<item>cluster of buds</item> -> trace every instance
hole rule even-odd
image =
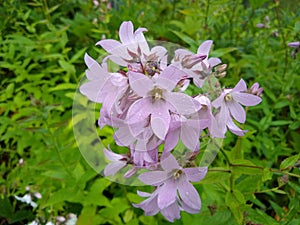
[[[246,113],[242,106],[253,106],[262,102],[260,97],[262,90],[257,84],[248,90],[245,82],[241,79],[234,88],[222,89],[219,84],[217,90],[205,91],[211,82],[226,75],[226,65],[221,63],[219,58],[209,57],[209,53],[213,43],[211,40],[204,41],[199,47],[196,54],[184,49],[176,49],[173,59],[168,61],[168,51],[165,47],[158,45],[150,48],[144,36],[145,28],[140,28],[134,31],[133,24],[129,21],[121,24],[119,31],[120,42],[112,39],[101,40],[96,44],[101,46],[108,54],[100,64],[86,53],[85,60],[87,66],[86,75],[88,81],[80,86],[80,92],[93,102],[102,103],[98,124],[101,128],[109,126],[115,129],[114,138],[117,145],[126,147],[129,151],[125,154],[118,154],[110,149],[104,149],[104,154],[110,162],[104,169],[104,176],[113,176],[120,172],[125,170],[124,178],[137,176],[144,184],[154,186],[154,193],[137,192],[140,196],[148,198],[144,201],[133,205],[144,210],[146,215],[154,215],[160,212],[169,222],[180,218],[180,211],[185,211],[189,213],[198,213],[201,207],[201,201],[198,193],[191,182],[197,182],[204,178],[207,172],[207,166],[197,166],[192,162],[197,158],[200,148],[200,138],[203,132],[211,138],[224,138],[228,130],[237,135],[242,136],[246,131],[240,129],[237,123],[245,123]],[[185,153],[178,153],[174,150],[179,141],[186,147]],[[193,86],[199,91],[195,97],[187,94],[187,89]],[[110,71],[110,61],[118,65],[118,70]],[[175,155],[180,155],[177,160]],[[149,171],[140,173],[145,170]]]

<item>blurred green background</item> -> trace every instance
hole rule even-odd
[[[170,224],[160,215],[146,218],[141,210],[130,206],[142,200],[136,193],[136,188],[113,183],[97,174],[85,161],[78,150],[73,133],[72,108],[74,94],[86,68],[83,58],[85,51],[96,59],[105,53],[100,47],[95,47],[95,43],[104,38],[118,38],[118,29],[123,20],[132,20],[136,28],[145,27],[149,30],[145,35],[150,40],[161,40],[176,43],[195,52],[202,41],[210,39],[214,41],[212,56],[220,57],[228,66],[227,76],[220,81],[224,87],[232,87],[242,78],[250,85],[257,81],[264,88],[263,101],[260,105],[249,109],[245,128],[250,131],[243,137],[238,138],[229,134],[220,152],[203,181],[195,185],[202,199],[202,211],[194,216],[182,212],[182,218],[173,224],[196,224],[225,225],[229,224],[300,225],[300,187],[299,183],[300,135],[300,76],[300,54],[290,55],[295,49],[287,46],[289,42],[300,41],[300,1],[288,0],[182,0],[154,0],[150,1],[112,0],[93,1],[73,0],[64,1],[40,0],[31,1],[1,0],[0,5],[0,160],[0,224],[27,224],[34,220],[44,225],[48,221],[55,223],[57,216],[67,217],[70,213],[77,215],[79,225],[116,224]],[[42,199],[32,197],[39,207],[33,208],[25,203],[18,201],[13,197],[36,192],[41,193]],[[106,145],[113,142],[111,129],[98,131]]]

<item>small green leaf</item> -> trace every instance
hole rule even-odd
[[[295,165],[296,163],[300,158],[300,152],[299,154],[292,156],[289,157],[282,161],[280,165],[280,169],[282,170]]]
[[[60,84],[55,87],[51,88],[48,89],[49,92],[56,91],[67,90],[71,89],[72,90],[76,90],[77,88],[77,84],[67,83],[62,83],[64,84]]]
[[[123,219],[126,224],[130,221],[132,220],[134,213],[132,209],[128,209],[127,211],[126,209]]]

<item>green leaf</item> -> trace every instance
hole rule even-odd
[[[213,51],[210,55],[213,57],[222,57],[222,56],[234,51],[238,50],[238,48],[234,47],[229,47],[227,48],[219,48],[215,50],[213,50]]]
[[[243,212],[241,206],[241,201],[243,201],[243,198],[241,193],[235,192],[227,192],[225,200],[226,205],[230,208],[231,211],[234,216],[235,219],[237,220],[238,224],[242,224],[243,220]]]
[[[173,33],[175,34],[182,40],[186,43],[190,45],[193,49],[193,46],[195,49],[198,44],[195,40],[185,34],[184,33],[172,30]]]
[[[221,170],[228,171],[228,169],[226,168],[211,168],[209,172],[207,174],[204,179],[199,182],[201,184],[211,184],[223,182],[222,183],[225,181],[228,181],[231,175],[229,172],[224,172]]]
[[[1,198],[0,196],[0,204],[1,208],[0,212],[0,216],[4,217],[9,218],[13,215],[13,209],[11,204],[9,200],[5,195],[4,198]]]
[[[293,123],[293,121],[281,120],[276,120],[278,121],[273,121],[269,124],[272,126],[281,126],[288,125]]]
[[[55,87],[51,88],[48,89],[49,92],[56,91],[67,90],[71,89],[69,90],[76,90],[78,86],[76,85],[78,84],[66,83],[62,83],[64,84],[60,84]]]
[[[124,213],[123,219],[126,224],[130,221],[131,221],[134,215],[134,211],[131,209],[129,209],[125,211],[125,215]]]
[[[248,212],[247,210],[248,218],[250,218],[252,222],[257,223],[259,223],[265,225],[279,225],[279,223],[271,217],[266,214],[267,213],[261,210],[256,208],[257,209],[250,209]]]
[[[296,162],[300,159],[300,153],[296,154],[298,155],[291,156],[287,158],[281,162],[280,167],[281,170],[286,169],[289,167],[295,166]]]

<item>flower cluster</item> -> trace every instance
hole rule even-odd
[[[129,177],[135,174],[141,169],[147,169],[151,171],[139,174],[139,180],[148,185],[155,186],[154,193],[137,192],[140,196],[148,198],[144,201],[133,206],[144,209],[146,215],[154,215],[161,212],[167,220],[172,221],[180,218],[180,211],[185,211],[191,213],[198,213],[201,207],[200,197],[191,182],[201,181],[207,173],[207,167],[191,167],[193,160],[197,157],[200,147],[200,138],[203,133],[213,138],[224,138],[227,130],[241,137],[246,132],[238,127],[236,122],[245,123],[246,113],[242,106],[254,106],[261,102],[262,88],[256,83],[248,90],[244,81],[240,80],[233,89],[224,89],[218,88],[211,93],[204,91],[204,86],[211,81],[211,77],[224,77],[226,73],[226,64],[220,65],[221,59],[208,56],[213,42],[209,40],[203,42],[199,47],[196,54],[184,49],[177,49],[172,60],[168,63],[168,51],[165,47],[159,46],[150,47],[144,36],[145,28],[140,28],[134,31],[133,25],[130,21],[121,23],[119,31],[120,42],[115,40],[108,39],[97,42],[108,54],[100,64],[86,53],[85,60],[87,67],[86,74],[88,81],[80,87],[80,92],[94,102],[102,104],[99,121],[99,127],[110,126],[115,129],[114,138],[117,145],[128,147],[128,154],[119,154],[104,148],[104,155],[111,161],[104,169],[104,176],[112,176],[129,165],[133,165],[123,176]],[[179,141],[188,149],[186,155],[177,160],[174,156],[174,149]],[[187,95],[185,90],[194,85],[199,91],[197,96],[191,96]],[[118,65],[120,70],[110,71],[110,61]]]

